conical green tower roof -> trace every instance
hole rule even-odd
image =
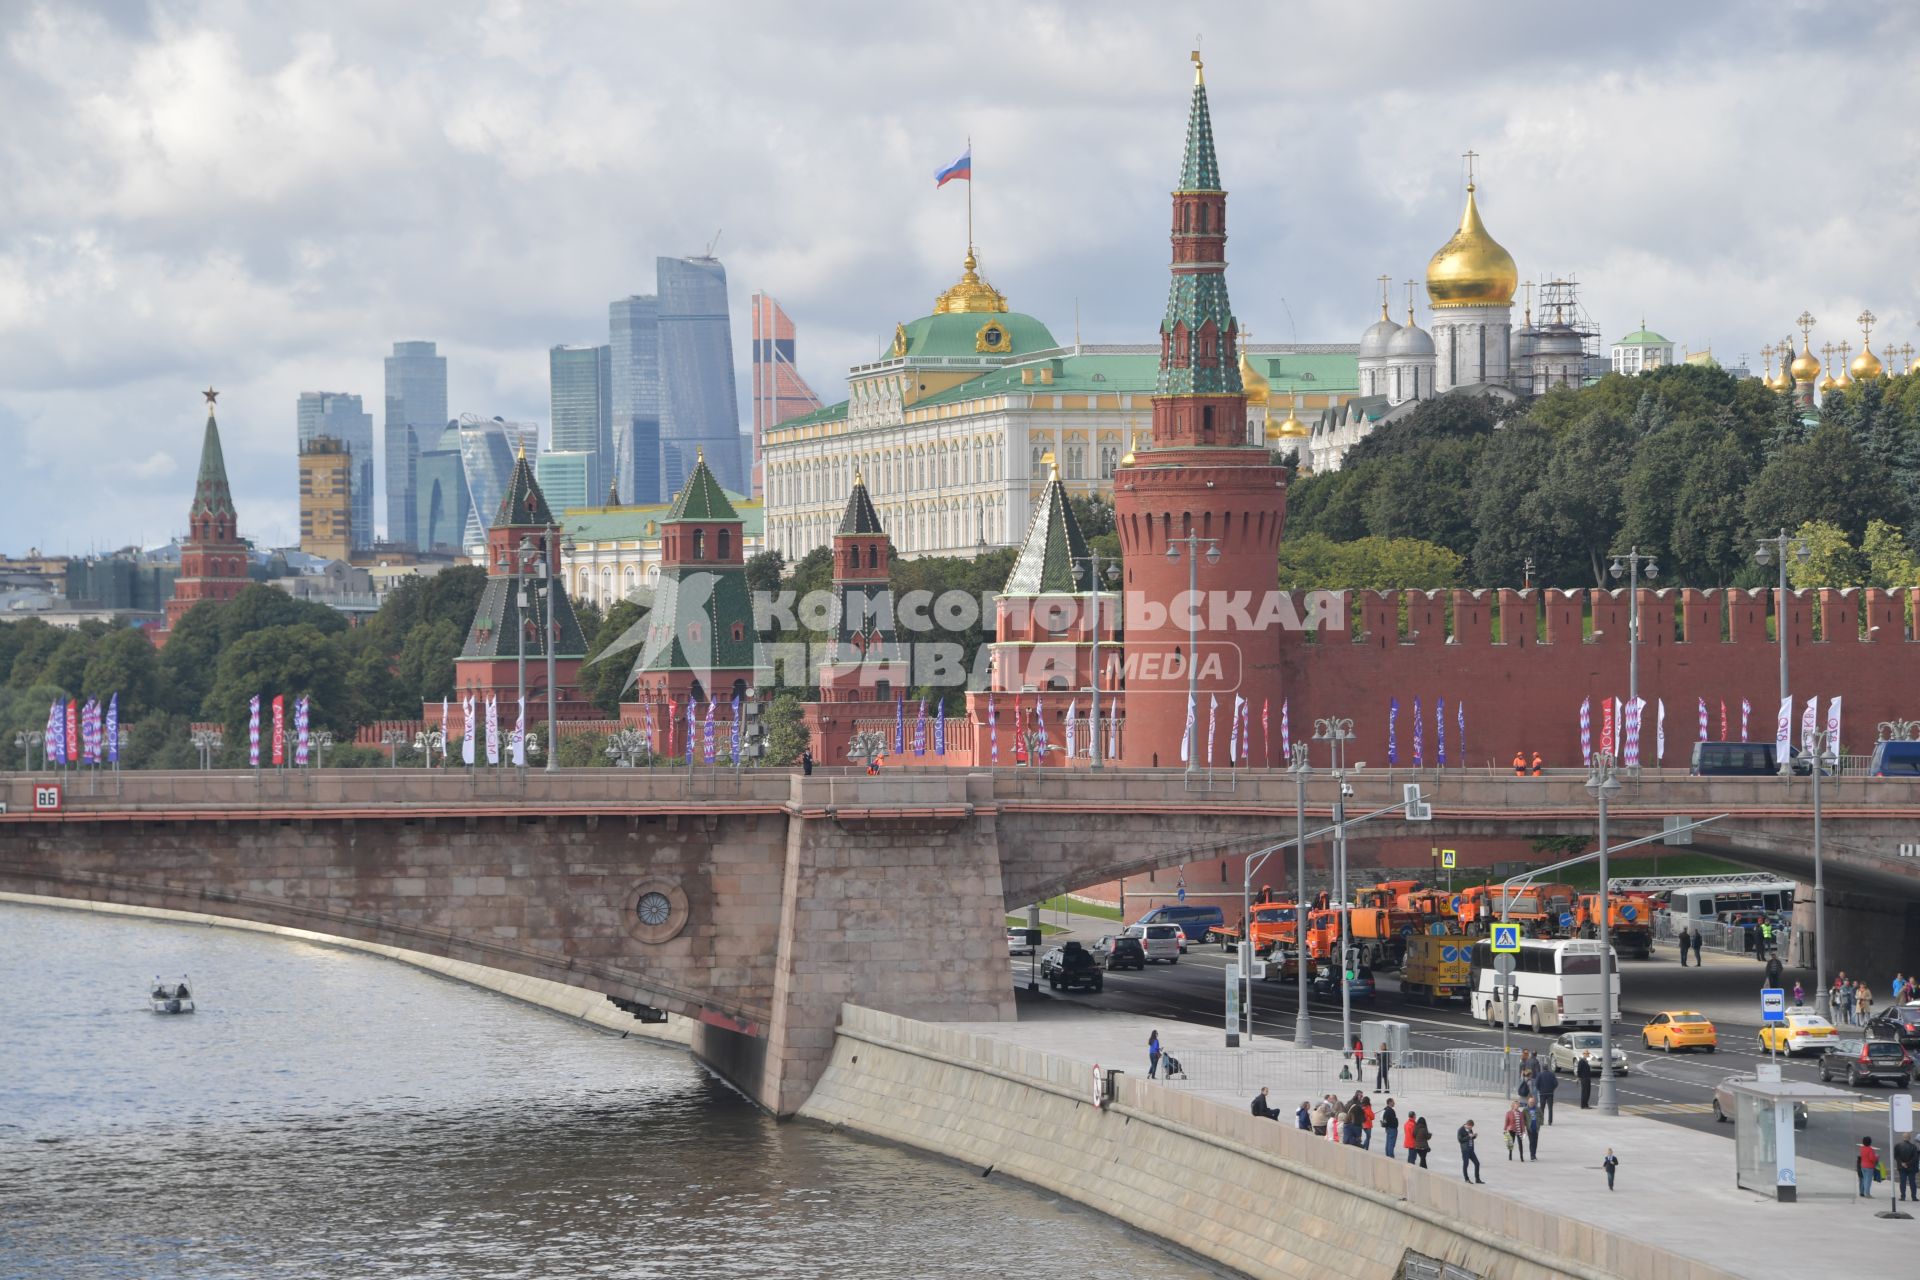
[[[515,467],[493,523],[493,527],[517,527],[526,526],[549,527],[556,523],[535,478],[532,466],[522,450],[516,461]]]
[[[697,457],[695,468],[682,489],[676,494],[663,523],[686,521],[716,522],[739,521],[740,517],[705,461],[703,451]]]
[[[836,532],[841,535],[883,535],[884,531],[867,489],[861,476],[856,472],[855,482],[849,496],[843,519]]]
[[[235,511],[224,461],[223,452],[214,414],[210,409],[206,422],[201,458],[190,517],[204,514],[233,516]]]
[[[1087,544],[1074,516],[1056,469],[1047,484],[1022,548],[1001,594],[1008,596],[1028,596],[1052,593],[1080,593],[1094,589]]]
[[[1209,109],[1203,74],[1196,66],[1181,177],[1176,192],[1217,192],[1222,190],[1211,126]]]

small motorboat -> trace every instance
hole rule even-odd
[[[150,1006],[153,1012],[161,1014],[190,1014],[196,1010],[187,978],[183,976],[177,983],[166,983],[156,976],[150,990]]]

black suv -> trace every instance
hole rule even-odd
[[[1126,969],[1145,970],[1147,962],[1147,957],[1141,941],[1137,936],[1115,935],[1101,939],[1093,954],[1104,959],[1105,969],[1110,970]]]
[[[1094,957],[1078,941],[1070,941],[1048,951],[1042,958],[1040,968],[1050,987],[1055,991],[1084,987],[1097,992],[1104,990],[1104,976]]]
[[[1867,1029],[1873,1037],[1897,1040],[1904,1048],[1920,1047],[1920,1005],[1910,1004],[1885,1008],[1870,1020]]]
[[[1821,1055],[1819,1061],[1820,1078],[1823,1083],[1830,1082],[1836,1077],[1843,1078],[1847,1084],[1855,1086],[1870,1082],[1886,1081],[1901,1089],[1909,1087],[1913,1074],[1912,1058],[1897,1041],[1888,1039],[1848,1039],[1833,1042]]]

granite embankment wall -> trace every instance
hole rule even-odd
[[[1400,1275],[1409,1252],[1455,1264],[1490,1280],[1645,1277],[1667,1280],[1724,1280],[1729,1274],[1647,1244],[1481,1191],[1450,1175],[1453,1136],[1437,1135],[1433,1172],[1304,1137],[1294,1128],[1127,1076],[1119,1077],[1116,1101],[1106,1110],[1093,1105],[1093,1066],[995,1040],[845,1005],[831,1064],[800,1115],[807,1118],[936,1153],[1053,1191],[1252,1277],[1383,1280]]]
[[[664,1023],[643,1023],[611,1004],[601,993],[438,956],[281,926],[199,913],[24,894],[0,893],[0,902],[265,933],[290,939],[374,954],[477,987],[490,990],[608,1030],[685,1046],[690,1041],[692,1021],[674,1016]]]

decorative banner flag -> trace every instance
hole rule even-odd
[[[97,748],[95,730],[96,700],[90,698],[82,706],[80,714],[81,734],[81,763],[91,765],[97,762]]]
[[[1240,756],[1242,761],[1250,764],[1250,729],[1251,707],[1243,697],[1240,701]]]
[[[1729,719],[1726,701],[1723,698],[1720,702],[1720,728],[1722,741],[1729,740]]]
[[[1445,736],[1446,720],[1444,710],[1444,698],[1437,698],[1435,703],[1436,709],[1436,750],[1437,766],[1443,769],[1446,765],[1446,755]]]
[[[1460,700],[1456,705],[1457,748],[1462,768],[1466,767],[1468,762],[1467,751],[1467,742],[1465,730],[1464,701]]]
[[[308,696],[302,695],[295,702],[295,763],[297,767],[306,767],[309,761],[310,743],[310,705]],[[446,718],[445,703],[443,699],[443,735],[448,725]]]
[[[501,760],[500,751],[499,722],[497,694],[489,693],[486,699],[484,720],[486,761],[491,766],[498,766]]]
[[[1625,705],[1625,764],[1630,769],[1638,769],[1640,761],[1640,746],[1642,715],[1644,704],[1644,699],[1634,699]]]
[[[1423,767],[1424,761],[1423,738],[1423,723],[1420,699],[1416,696],[1413,701],[1413,764],[1416,769]]]
[[[904,692],[902,692],[897,701],[893,746],[893,752],[897,755],[904,754],[905,747],[904,728]]]
[[[1291,762],[1289,718],[1289,709],[1290,699],[1283,699],[1281,723],[1282,755]]]
[[[1194,694],[1190,693],[1187,702],[1186,715],[1181,744],[1180,757],[1183,762],[1191,762],[1193,741],[1196,724],[1196,707]]]
[[[250,698],[249,709],[249,767],[257,769],[260,763],[260,697],[256,694]]]
[[[1583,765],[1590,765],[1592,756],[1591,729],[1591,701],[1590,696],[1582,701],[1579,712],[1579,722],[1581,753]]]
[[[1238,732],[1245,707],[1245,698],[1236,693],[1231,715],[1228,747],[1230,763],[1237,765],[1241,757]]]
[[[43,764],[56,760],[64,760],[66,754],[65,747],[65,720],[63,703],[56,700],[50,706],[44,738]]]
[[[271,763],[277,768],[285,765],[285,742],[284,695],[276,695],[272,701]]]
[[[1780,763],[1788,759],[1791,747],[1792,699],[1790,694],[1781,700],[1777,714],[1776,733],[1776,758]]]
[[[1709,739],[1709,725],[1707,704],[1702,696],[1698,701],[1698,740],[1703,742]]]
[[[1810,759],[1814,754],[1817,719],[1817,696],[1809,699],[1803,713],[1801,725],[1802,750]]]
[[[517,697],[516,720],[511,738],[512,760],[514,766],[524,768],[527,760],[526,739],[525,700],[523,695]]]
[[[1076,756],[1078,743],[1077,710],[1077,702],[1070,702],[1064,718],[1064,734],[1066,755],[1069,761]]]
[[[927,741],[927,707],[926,698],[919,700],[914,732],[914,752],[917,757],[924,757],[926,753]]]
[[[66,759],[70,763],[78,763],[80,748],[80,734],[79,705],[76,699],[68,699],[65,708],[65,728],[63,738]]]
[[[1665,731],[1665,715],[1664,700],[1660,698],[1657,702],[1656,754],[1656,767],[1663,762],[1666,738]]]
[[[117,692],[111,695],[106,715],[105,733],[106,737],[106,760],[117,765],[119,756],[119,720],[117,708]]]
[[[933,736],[934,752],[936,756],[944,756],[946,752],[945,721],[944,706],[937,708],[933,721]]]
[[[449,700],[443,694],[442,709],[442,716],[439,723],[440,747],[443,766],[449,758],[449,748],[452,738]]]
[[[1600,754],[1611,756],[1614,752],[1615,741],[1614,701],[1610,697],[1602,701],[1602,721],[1600,737]]]
[[[685,737],[689,765],[694,763],[697,752],[698,722],[697,717],[697,705],[690,692],[686,707],[686,720]]]
[[[463,699],[463,763],[469,767],[475,764],[475,736],[476,696],[469,692]]]
[[[669,694],[666,698],[666,755],[670,758],[677,754],[677,749],[679,718],[679,703]]]
[[[1751,710],[1750,700],[1743,698],[1741,702],[1740,741],[1745,742],[1749,740],[1749,726]]]
[[[1210,708],[1209,713],[1208,736],[1206,747],[1206,764],[1211,769],[1213,762],[1214,746],[1217,723],[1217,714],[1218,700],[1216,695],[1210,693]]]
[[[703,743],[702,754],[704,762],[710,765],[714,764],[716,759],[716,748],[714,714],[714,702],[710,699],[706,705],[703,729]]]
[[[643,702],[643,742],[646,753],[650,758],[654,753],[654,744],[656,736],[656,701],[650,694]]]
[[[1107,740],[1106,756],[1110,760],[1117,758],[1121,755],[1120,738],[1120,717],[1110,714],[1105,721]]]
[[[1392,697],[1390,701],[1388,731],[1387,758],[1390,767],[1397,765],[1398,761],[1397,740],[1397,719],[1399,708],[1397,697]]]
[[[1013,712],[1014,734],[1014,761],[1017,766],[1028,762],[1023,704],[1020,696],[1016,694]]]
[[[742,743],[741,738],[742,694],[736,693],[732,703],[732,721],[730,733],[730,763],[737,767],[740,763]]]
[[[1837,764],[1840,754],[1841,706],[1842,696],[1834,696],[1829,703],[1827,721],[1827,730],[1828,740],[1826,758]]]
[[[997,732],[997,706],[994,697],[989,693],[988,702],[988,714],[987,719],[989,731],[990,747],[990,762],[997,765],[999,761],[999,750]]]
[[[1262,707],[1262,725],[1263,759],[1265,766],[1270,768],[1272,763],[1270,733],[1270,699],[1263,698]]]
[[[1049,747],[1049,739],[1043,699],[1036,695],[1036,706],[1035,711],[1038,733],[1038,748],[1039,758],[1033,762],[1037,765],[1043,764]]]

